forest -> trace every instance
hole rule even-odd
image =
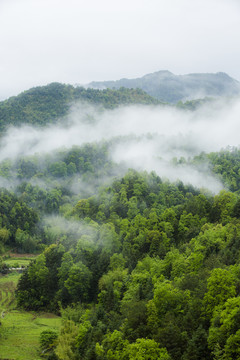
[[[7,270],[7,255],[10,251],[19,254],[37,254],[21,275],[16,290],[16,309],[31,313],[48,312],[61,316],[61,326],[59,331],[52,330],[42,331],[39,338],[39,357],[51,360],[132,360],[136,359],[185,360],[231,360],[240,358],[240,149],[236,146],[209,152],[203,151],[192,156],[176,156],[170,159],[171,165],[175,170],[192,168],[198,171],[208,171],[215,182],[223,184],[221,190],[213,192],[205,186],[196,186],[180,179],[173,181],[155,170],[140,169],[118,160],[112,154],[117,146],[126,147],[129,142],[138,142],[155,139],[153,135],[122,134],[111,138],[104,138],[60,147],[51,151],[27,153],[1,158],[0,167],[0,266],[3,272]],[[100,115],[122,106],[169,107],[139,90],[128,89],[110,90],[93,90],[62,85],[56,83],[42,88],[36,88],[0,103],[1,145],[6,144],[5,137],[13,126],[34,125],[41,131],[57,123],[68,123],[69,110],[73,103],[79,100],[97,105]],[[176,111],[191,113],[212,101],[207,99],[175,105]],[[95,112],[80,120],[96,127]],[[4,318],[0,325],[0,341],[6,336]]]

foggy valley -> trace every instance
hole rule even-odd
[[[80,103],[74,104],[66,118],[57,124],[50,124],[43,128],[26,125],[15,127],[11,126],[2,137],[0,143],[0,161],[8,159],[14,161],[22,157],[27,157],[35,155],[39,157],[58,151],[70,149],[75,145],[80,147],[86,144],[106,142],[108,146],[108,154],[111,160],[125,167],[140,170],[154,171],[161,177],[174,181],[179,180],[186,184],[191,184],[199,188],[206,188],[215,194],[225,187],[214,175],[208,163],[197,166],[190,165],[189,160],[203,152],[207,153],[238,146],[240,125],[239,120],[240,102],[238,98],[231,100],[218,100],[202,106],[195,111],[185,111],[175,107],[158,105],[154,106],[135,105],[109,110],[103,110],[98,107]],[[174,166],[174,159],[178,160],[183,157],[187,161]],[[4,186],[4,178],[1,182]]]
[[[240,71],[239,62],[240,0],[154,0],[90,1],[67,0],[0,0],[0,293],[0,360],[240,360]]]

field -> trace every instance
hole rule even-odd
[[[18,258],[9,258],[11,259],[4,260],[4,263],[10,267],[27,267],[29,264],[31,260],[32,259]]]
[[[46,313],[38,314],[31,312],[20,311],[16,309],[16,302],[14,294],[20,274],[14,272],[7,275],[0,275],[0,319],[1,323],[0,328],[0,360],[6,359],[11,360],[36,360],[41,359],[39,349],[39,337],[41,332],[45,330],[50,329],[58,331],[61,324],[61,318],[54,315]]]

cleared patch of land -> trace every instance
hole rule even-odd
[[[12,258],[4,260],[4,263],[10,267],[23,267],[21,266],[27,267],[30,263],[32,259],[16,258]],[[16,266],[17,265],[19,266]]]
[[[0,328],[0,359],[23,360],[36,360],[41,359],[39,349],[39,338],[42,331],[50,329],[52,330],[59,331],[61,323],[61,318],[52,314],[46,313],[37,314],[39,313],[21,311],[16,309],[15,290],[19,279],[21,275],[15,272],[5,275],[0,275],[0,319],[1,323]]]
[[[14,265],[18,264],[20,268],[22,266],[27,267],[30,263],[32,260],[36,259],[37,255],[31,254],[23,254],[13,253],[9,253],[7,258],[6,258],[2,261],[10,267],[17,267]]]

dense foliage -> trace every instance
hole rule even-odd
[[[94,104],[98,104],[106,108],[111,109],[119,105],[140,104],[159,104],[160,102],[144,92],[142,89],[131,89],[121,88],[117,90],[113,89],[98,90],[90,89],[86,89],[82,87],[75,87],[58,83],[53,83],[46,86],[33,88],[7,100],[0,102],[0,131],[4,130],[10,125],[18,126],[24,123],[29,124],[40,125],[40,126],[55,122],[60,118],[67,115],[72,104],[80,101]]]
[[[214,152],[207,154],[203,152],[189,161],[183,158],[179,159],[178,163],[180,164],[185,163],[189,163],[196,166],[203,164],[208,164],[208,165],[212,172],[216,174],[219,179],[223,182],[226,187],[233,192],[239,192],[240,188],[240,180],[239,176],[240,172],[240,152],[239,148],[235,147],[229,147],[229,148],[222,150],[218,152]]]
[[[239,198],[237,194],[225,191],[213,197],[179,183],[174,185],[163,181],[155,174],[140,173],[131,170],[124,177],[114,181],[112,185],[101,189],[95,196],[78,200],[74,205],[69,206],[60,214],[66,218],[55,223],[55,227],[44,231],[50,231],[52,244],[45,250],[23,275],[18,287],[18,304],[27,309],[39,310],[43,309],[56,310],[59,306],[65,320],[55,350],[59,359],[75,358],[94,359],[205,359],[235,358],[239,348],[229,343],[237,340],[237,327],[230,322],[235,321],[230,311],[236,311],[239,292],[239,276],[240,226],[238,208]],[[229,316],[230,329],[226,331],[219,319]]]
[[[215,195],[180,182],[172,183],[153,172],[140,172],[115,163],[110,155],[114,145],[127,142],[135,136],[130,136],[59,150],[51,153],[6,159],[0,163],[0,180],[3,187],[0,191],[0,249],[2,256],[8,250],[39,254],[20,278],[16,294],[19,308],[36,311],[50,311],[61,314],[63,321],[61,332],[43,331],[40,338],[42,356],[49,359],[122,360],[146,359],[179,360],[231,360],[239,358],[240,268],[240,149],[232,148],[209,154],[203,153],[190,159],[172,159],[172,166],[180,167],[186,165],[199,168],[203,165],[225,185],[225,189]],[[1,104],[10,123],[25,122],[43,124],[65,114],[71,101],[79,98],[112,107],[120,103],[151,102],[143,92],[123,89],[99,91],[53,84],[46,87],[32,90]],[[194,107],[192,102],[185,106]]]

